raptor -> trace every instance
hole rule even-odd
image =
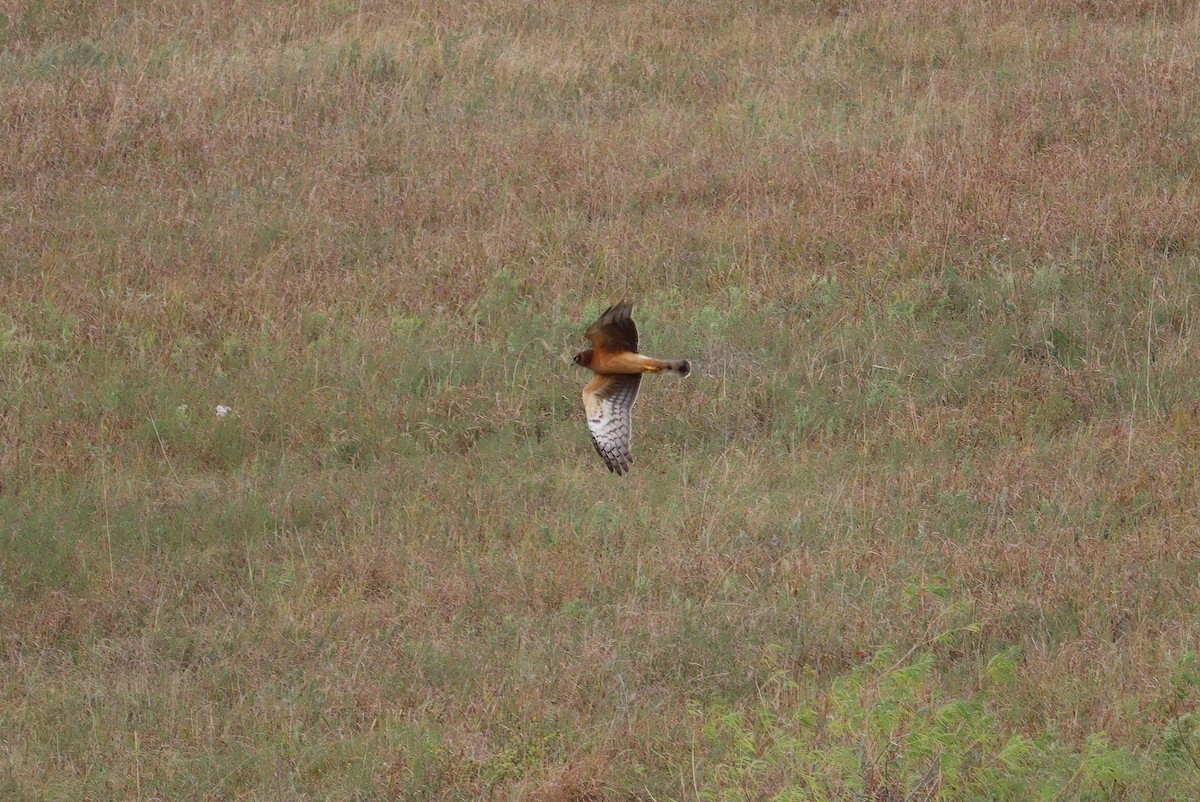
[[[576,354],[573,363],[591,369],[595,375],[583,390],[583,402],[593,445],[609,470],[620,475],[627,473],[634,460],[630,450],[632,435],[632,410],[638,396],[643,373],[663,373],[683,377],[690,375],[691,365],[688,360],[660,360],[638,353],[638,331],[631,315],[632,303],[622,302],[607,308],[584,333],[593,346]]]

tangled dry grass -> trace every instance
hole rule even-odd
[[[1197,344],[1200,17],[1189,2],[1091,2],[523,3],[16,2],[0,15],[0,465],[0,791],[13,798],[180,799],[1194,798],[1200,786],[1195,735],[1200,404]],[[591,453],[577,403],[582,377],[563,363],[597,309],[628,293],[653,350],[697,357],[691,381],[649,388],[638,413],[638,468],[624,481],[608,478]]]

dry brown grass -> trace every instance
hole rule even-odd
[[[1188,798],[1200,778],[1168,743],[1196,704],[1198,451],[1197,291],[1200,17],[1187,2],[480,3],[476,4],[17,2],[0,16],[0,578],[0,793],[15,798],[525,798],[542,800],[764,798],[817,776],[848,799],[909,792],[1021,797]],[[835,731],[839,683],[867,666],[866,709],[888,683],[870,660],[885,644],[907,656],[934,655],[916,707],[983,698],[994,739],[1040,738],[1042,786],[958,785],[950,772],[898,781],[866,746],[858,764],[800,772],[771,749],[786,730],[822,756],[867,743]],[[638,468],[624,482],[602,475],[579,423],[577,375],[562,363],[592,313],[618,295],[633,295],[650,350],[696,357],[700,372],[686,384],[653,383],[639,409]],[[746,768],[713,731],[721,710],[741,711],[767,774]],[[1094,748],[1099,733],[1137,764],[1104,774]],[[996,687],[987,667],[1010,647],[1019,655],[1012,683]],[[787,716],[808,705],[825,725],[795,729]]]

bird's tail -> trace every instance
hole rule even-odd
[[[691,371],[691,365],[689,360],[664,360],[662,366],[662,372],[681,377],[687,377]]]
[[[621,354],[607,362],[602,372],[621,373],[666,373],[682,377],[688,376],[691,371],[691,363],[687,360],[663,360],[650,357],[640,354]]]

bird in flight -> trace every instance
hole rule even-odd
[[[624,476],[634,461],[630,449],[632,434],[632,410],[638,396],[642,373],[666,373],[682,377],[690,375],[691,367],[689,360],[658,360],[638,353],[638,332],[631,315],[632,304],[624,301],[605,310],[584,333],[593,346],[577,353],[573,363],[591,369],[595,375],[583,390],[583,402],[593,445],[610,471]]]

